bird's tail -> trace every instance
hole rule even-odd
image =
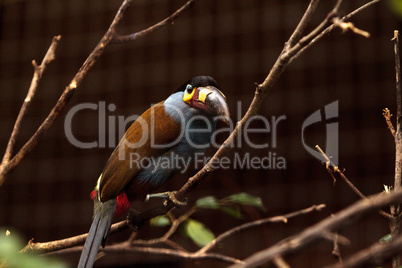
[[[105,245],[109,232],[111,224],[116,207],[116,198],[102,203],[99,198],[95,198],[94,213],[93,221],[88,234],[78,265],[78,268],[88,268],[92,267],[94,262],[100,245]]]

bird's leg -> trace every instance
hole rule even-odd
[[[147,195],[145,200],[147,201],[151,198],[164,198],[165,200],[163,204],[165,205],[163,206],[167,206],[169,201],[173,203],[176,207],[182,207],[187,205],[187,198],[183,201],[178,200],[175,196],[175,194],[178,192],[176,191],[167,191],[169,192],[157,193],[153,194],[149,194]]]
[[[138,215],[141,213],[131,208],[130,209],[127,216],[126,222],[129,227],[133,232],[137,232],[139,229],[139,225],[137,224],[135,224],[137,215]]]

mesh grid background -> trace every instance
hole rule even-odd
[[[241,190],[262,197],[268,211],[266,215],[279,215],[314,204],[325,203],[328,207],[322,212],[299,218],[284,225],[270,226],[242,234],[227,241],[217,251],[241,258],[288,236],[358,200],[348,187],[341,182],[335,184],[320,163],[304,150],[301,140],[301,125],[309,115],[332,101],[339,100],[339,135],[340,165],[345,168],[348,176],[362,192],[368,195],[381,191],[384,184],[392,185],[394,164],[394,145],[381,114],[383,108],[388,107],[395,113],[393,48],[390,39],[401,23],[384,2],[362,12],[352,20],[357,26],[371,33],[372,37],[367,39],[336,30],[292,63],[269,94],[259,113],[266,117],[286,115],[286,119],[278,125],[278,146],[269,150],[286,159],[287,170],[220,170],[209,176],[190,197],[190,203],[204,195],[214,195],[220,198]],[[68,109],[80,104],[105,102],[117,106],[114,111],[107,110],[107,118],[139,114],[152,104],[164,99],[190,77],[201,74],[212,75],[217,79],[229,101],[233,119],[238,120],[237,114],[244,114],[252,98],[256,82],[262,82],[303,13],[308,1],[251,0],[247,1],[204,0],[198,2],[174,23],[142,39],[124,44],[110,46],[89,73],[71,100]],[[54,35],[62,35],[56,58],[47,68],[24,124],[17,145],[18,149],[30,137],[49,112],[66,86],[107,29],[121,1],[3,0],[0,4],[0,150],[4,150],[32,76],[31,60],[40,62]],[[93,204],[88,197],[113,147],[78,149],[67,140],[64,129],[65,112],[31,154],[27,156],[0,189],[0,225],[18,231],[26,240],[45,241],[59,239],[86,232],[90,225]],[[152,25],[175,11],[185,1],[137,0],[129,10],[119,28],[119,33],[131,33]],[[342,251],[345,257],[387,234],[388,224],[375,215],[341,232],[353,243]],[[140,254],[136,256],[107,256],[97,264],[101,267],[134,264],[168,266],[193,266],[197,264],[165,257]],[[332,262],[330,243],[323,242],[285,260],[296,267],[309,267]],[[251,218],[255,219],[264,216],[258,210],[247,208],[245,220],[237,220],[213,211],[203,211],[195,216],[218,234]],[[86,110],[74,116],[72,131],[77,139],[88,142],[98,140],[98,111]],[[308,133],[307,142],[311,146],[325,142],[325,124],[321,123]],[[315,25],[323,19],[335,1],[323,1],[310,25]],[[161,190],[178,189],[196,169],[173,179]],[[164,232],[145,226],[138,235],[145,239]],[[265,150],[254,150],[245,144],[238,152],[259,156],[267,155]],[[344,1],[342,12],[350,11],[366,1]],[[180,235],[174,238],[191,251],[197,247]],[[271,136],[253,135],[251,139],[257,143],[270,142]],[[78,261],[78,255],[69,254],[64,259],[74,265]],[[111,243],[125,238],[129,234],[123,233],[111,238]],[[107,145],[117,141],[115,134],[106,137]],[[139,211],[151,205],[135,201]]]

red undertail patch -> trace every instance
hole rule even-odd
[[[129,210],[131,206],[130,202],[129,201],[125,192],[122,192],[121,194],[117,196],[117,203],[116,208],[114,214],[114,218],[121,217],[119,216],[124,216]],[[93,201],[95,198],[97,193],[94,189],[90,195],[90,197]]]

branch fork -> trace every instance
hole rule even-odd
[[[189,0],[180,8],[169,17],[150,27],[139,32],[125,36],[117,36],[116,30],[123,17],[134,0],[125,0],[120,7],[107,31],[70,82],[49,114],[33,135],[13,157],[13,153],[17,137],[18,137],[22,121],[26,114],[30,103],[36,92],[40,79],[48,64],[55,59],[55,50],[62,36],[55,36],[40,66],[34,61],[32,62],[34,69],[34,74],[28,94],[21,108],[8,144],[2,161],[0,165],[0,187],[7,178],[7,175],[16,168],[26,155],[34,149],[42,136],[46,134],[53,125],[55,121],[62,113],[66,108],[67,104],[89,71],[110,43],[118,41],[118,43],[132,41],[142,37],[155,31],[163,26],[170,24],[187,10],[195,3],[195,0]]]
[[[340,25],[348,29],[352,28],[349,23],[346,27],[343,22],[359,12],[381,0],[373,0],[339,20],[337,24],[332,15],[328,17],[311,32],[302,36],[318,5],[319,0],[311,0],[307,9],[292,35],[286,43],[276,62],[263,82],[257,85],[254,97],[244,117],[237,123],[235,129],[206,165],[196,174],[190,178],[186,184],[177,192],[176,199],[182,200],[210,173],[215,170],[211,164],[218,158],[227,153],[230,148],[227,144],[232,144],[248,119],[257,114],[269,90],[273,88],[275,84],[288,65],[302,53],[325,35]],[[125,0],[121,6],[107,32],[66,88],[53,109],[45,120],[32,137],[14,157],[4,160],[0,167],[0,185],[4,182],[6,175],[16,167],[21,161],[36,145],[40,137],[44,135],[53,124],[56,119],[61,113],[87,73],[109,44],[130,41],[145,35],[162,26],[173,23],[174,19],[190,7],[196,0],[188,0],[185,5],[163,21],[140,32],[121,36],[116,33],[116,28],[133,0]],[[322,239],[324,233],[327,239],[347,241],[334,234],[334,230],[339,228],[354,219],[356,214],[379,208],[402,197],[401,192],[396,190],[380,199],[375,196],[367,202],[360,202],[330,219],[326,219],[318,224],[306,230],[298,236],[292,237],[261,253],[256,258],[252,256],[243,261],[232,258],[225,260],[243,267],[253,264],[274,260],[279,267],[288,267],[283,258],[288,252],[297,250],[318,239]],[[102,251],[106,252],[127,252],[138,251],[162,254],[180,255],[190,259],[195,259],[207,256],[213,259],[217,254],[211,253],[207,255],[207,251],[213,248],[218,242],[235,233],[257,225],[267,223],[274,220],[263,219],[255,222],[245,224],[230,230],[217,237],[213,242],[194,254],[176,250],[167,252],[166,248],[162,253],[160,249],[127,247],[129,243],[125,242],[120,246],[110,246]],[[68,248],[83,243],[86,238],[87,234],[77,236],[47,243],[37,243],[29,242],[22,252],[36,251],[47,252]],[[139,214],[134,217],[137,225],[158,215],[166,214],[174,205],[170,203],[166,206],[159,206]],[[128,225],[126,220],[112,225],[110,234],[127,229]],[[291,215],[277,216],[275,221],[286,222]],[[338,0],[332,13],[336,15],[342,0]],[[344,177],[342,171],[337,168],[332,171]],[[170,243],[169,235],[162,237],[165,243]],[[317,210],[323,208],[322,204],[310,210]],[[81,246],[69,250],[81,250]],[[331,162],[326,162],[328,168]],[[362,198],[367,198],[359,192]],[[294,246],[288,248],[289,243]],[[131,242],[135,242],[132,237]]]

